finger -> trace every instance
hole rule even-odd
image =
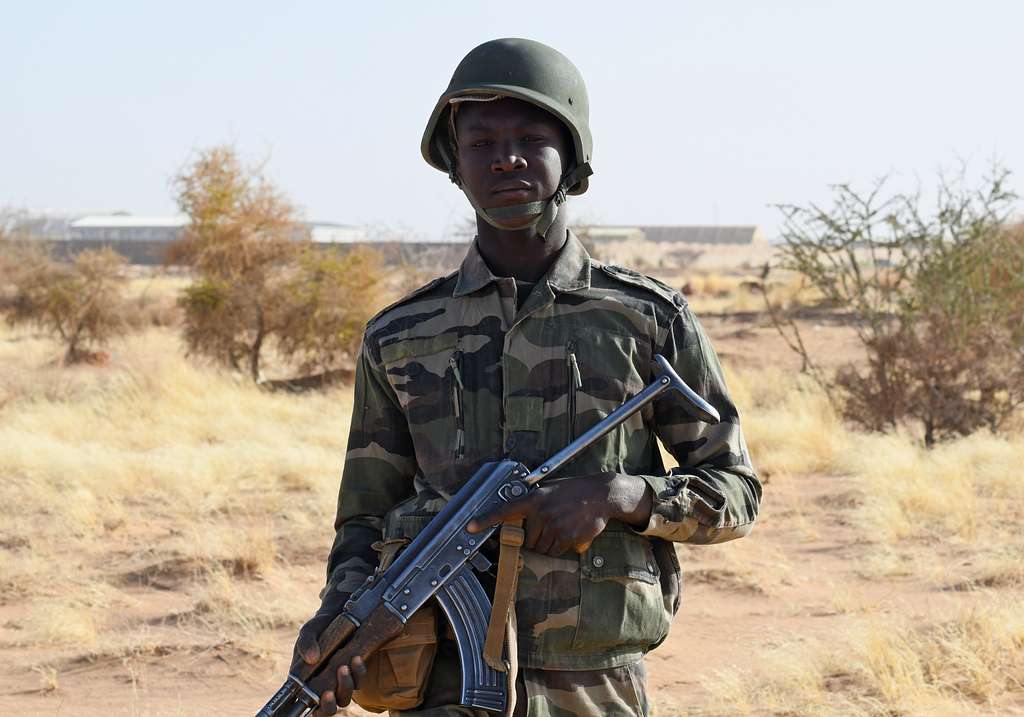
[[[487,513],[472,520],[467,526],[467,530],[472,533],[479,532],[490,526],[504,522],[514,518],[522,518],[527,516],[531,508],[531,497],[527,496],[499,506]]]
[[[335,695],[333,691],[327,691],[322,694],[320,698],[320,704],[316,711],[313,713],[315,717],[335,715],[338,710]]]
[[[300,631],[297,640],[296,646],[299,653],[304,661],[309,664],[316,664],[320,657],[320,652],[317,640],[317,630],[305,625]]]
[[[350,669],[348,665],[341,665],[337,671],[337,683],[336,696],[337,704],[342,707],[346,706],[350,703],[354,685]]]
[[[553,556],[560,556],[568,552],[574,545],[574,541],[570,539],[563,539],[555,542],[553,545],[549,554]]]
[[[544,522],[535,517],[526,522],[524,528],[525,532],[524,543],[524,547],[531,550],[535,550],[538,541],[543,531],[544,526]]]
[[[557,532],[549,526],[546,526],[538,540],[534,549],[536,551],[544,554],[553,555],[551,551],[557,537]]]
[[[361,681],[367,674],[367,667],[362,657],[356,656],[351,663],[353,683],[355,689],[359,689]]]

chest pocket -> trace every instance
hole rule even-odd
[[[649,346],[631,336],[598,330],[576,334],[567,348],[569,435],[576,438],[604,418],[629,398],[642,390],[646,384],[645,378],[651,359]],[[643,460],[642,456],[649,441],[648,430],[641,412],[633,416],[581,455],[573,464],[572,471],[577,474],[604,471],[628,472]]]
[[[452,332],[434,336],[405,338],[381,346],[380,353],[390,383],[406,417],[412,437],[418,463],[427,475],[433,475],[444,469],[450,469],[453,459],[460,459],[464,450],[464,411],[457,335]]]

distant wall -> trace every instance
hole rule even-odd
[[[125,257],[131,264],[149,266],[157,266],[165,264],[165,256],[172,242],[134,240],[93,240],[78,239],[74,240],[52,240],[45,243],[53,247],[55,256],[61,259],[69,260],[82,251],[109,247]]]
[[[314,245],[320,249],[345,252],[356,246],[367,246],[381,252],[387,264],[394,265],[406,263],[435,270],[440,273],[457,269],[468,248],[468,241],[429,243],[391,242],[318,243]],[[131,264],[146,266],[159,266],[164,264],[170,247],[174,243],[169,241],[95,240],[76,239],[47,241],[58,258],[69,260],[81,251],[109,247],[126,257]]]

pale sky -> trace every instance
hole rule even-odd
[[[774,237],[780,214],[771,205],[824,199],[830,182],[865,186],[879,175],[892,172],[899,187],[930,183],[938,170],[964,159],[980,172],[994,157],[1016,173],[1013,186],[1024,191],[1024,97],[1020,79],[1024,2],[1009,0],[699,2],[207,2],[8,2],[0,19],[0,207],[76,211],[123,210],[138,214],[175,213],[168,181],[193,149],[231,141],[250,162],[266,160],[266,173],[314,220],[408,229],[438,239],[471,213],[461,193],[419,157],[419,140],[430,111],[464,53],[485,40],[505,36],[531,37],[560,49],[581,69],[590,90],[595,172],[588,195],[573,203],[573,212],[593,222],[621,224],[760,224]]]

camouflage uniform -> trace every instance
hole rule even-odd
[[[664,639],[680,602],[681,573],[671,541],[714,544],[746,535],[754,524],[761,493],[719,365],[704,332],[681,295],[652,278],[594,261],[571,232],[561,253],[518,311],[514,278],[494,277],[473,244],[458,272],[438,278],[377,315],[368,323],[356,372],[354,408],[325,591],[352,592],[376,566],[375,540],[415,536],[480,464],[507,456],[534,467],[603,417],[651,380],[651,355],[662,352],[686,382],[719,410],[723,421],[715,427],[692,419],[674,398],[664,398],[634,416],[564,468],[562,479],[610,470],[640,476],[651,486],[654,498],[650,522],[640,530],[613,521],[585,552],[553,557],[526,550],[516,601],[520,664],[532,715],[643,713],[642,655]],[[426,704],[434,703],[445,673],[459,667],[445,662],[443,644]],[[681,466],[666,474],[655,438],[660,438]],[[429,709],[422,714],[459,714]]]

